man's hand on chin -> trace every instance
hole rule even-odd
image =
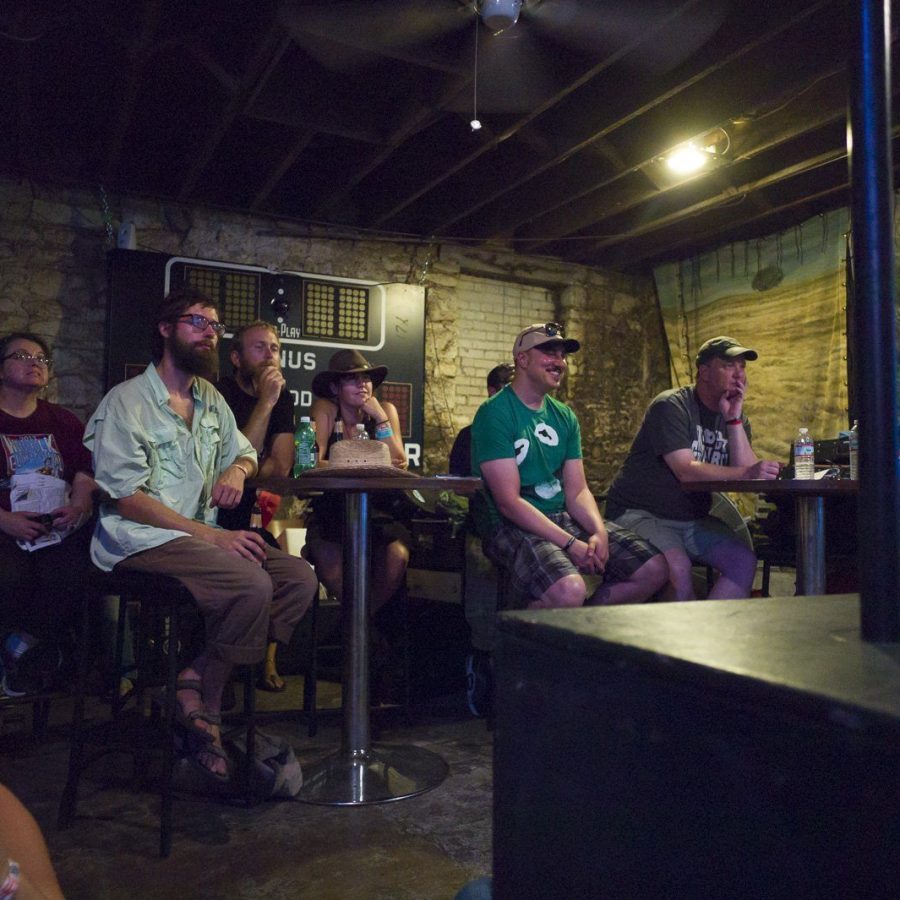
[[[729,421],[741,418],[745,391],[745,387],[740,386],[729,390],[720,398],[719,405],[719,410],[723,417]]]
[[[272,366],[268,366],[258,371],[255,381],[256,392],[258,397],[273,405],[278,399],[286,384],[285,379],[280,370]]]

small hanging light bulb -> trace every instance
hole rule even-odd
[[[472,132],[476,132],[480,130],[482,126],[477,114],[477,90],[478,68],[478,40],[479,32],[478,17],[475,18],[475,40],[474,59],[473,82],[473,117],[469,124]]]

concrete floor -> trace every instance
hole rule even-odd
[[[67,764],[67,724],[70,704],[64,700],[55,704],[47,737],[36,745],[28,735],[18,707],[7,713],[0,706],[0,779],[18,795],[41,824],[67,898],[278,898],[432,900],[451,898],[469,880],[491,872],[491,838],[492,740],[484,722],[470,717],[460,696],[433,702],[429,711],[418,711],[413,727],[403,725],[396,710],[378,711],[373,718],[373,740],[415,744],[436,751],[448,761],[451,773],[441,786],[417,797],[384,804],[355,807],[326,807],[285,800],[265,802],[249,809],[194,797],[176,800],[173,854],[166,861],[158,858],[158,800],[152,792],[132,793],[127,785],[129,766],[126,757],[107,757],[83,777],[77,818],[71,830],[56,831],[56,813]],[[324,716],[316,739],[307,738],[305,723],[292,718],[264,721],[261,730],[288,738],[303,766],[320,758],[340,744],[340,719],[334,712]],[[299,706],[301,677],[291,677],[289,691],[281,695],[258,694],[263,711]],[[327,705],[329,686],[333,702],[340,688],[323,684]]]

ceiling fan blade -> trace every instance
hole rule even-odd
[[[731,0],[701,0],[695,3],[674,3],[670,0],[544,0],[523,9],[523,19],[529,24],[540,28],[542,34],[562,46],[581,51],[597,58],[632,44],[638,45],[629,58],[638,66],[657,74],[667,71],[687,58],[709,40],[723,22]],[[654,34],[668,19],[678,27],[665,29],[665,39],[654,40]]]
[[[437,39],[462,27],[472,20],[474,9],[448,0],[340,0],[285,0],[280,9],[281,20],[297,36],[302,34],[334,40],[344,38],[352,42],[379,48],[407,47]]]
[[[516,112],[537,107],[555,92],[558,87],[553,56],[545,52],[529,29],[517,26],[495,35],[481,34],[479,46],[478,75],[478,106],[481,111],[499,113]]]

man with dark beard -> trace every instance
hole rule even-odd
[[[228,403],[235,417],[237,426],[257,451],[260,477],[290,475],[293,462],[294,405],[291,395],[284,390],[286,383],[280,367],[280,340],[274,325],[258,320],[240,328],[234,335],[230,355],[235,374],[218,380],[216,386]],[[218,524],[227,529],[248,529],[257,492],[253,489],[245,489],[239,505],[232,509],[219,509]],[[264,673],[256,685],[261,689],[274,692],[282,692],[287,687],[276,668],[277,643],[271,642],[267,649]]]
[[[217,508],[233,508],[240,500],[246,478],[256,474],[257,453],[239,430],[225,400],[206,379],[216,371],[216,344],[224,329],[213,301],[190,287],[168,294],[158,311],[153,337],[155,361],[140,375],[113,388],[104,398],[86,427],[85,444],[92,450],[97,483],[106,495],[91,546],[92,561],[103,570],[120,569],[173,575],[191,591],[205,620],[206,645],[178,676],[177,719],[197,747],[194,761],[215,778],[227,779],[228,773],[219,727],[223,691],[235,664],[254,664],[263,658],[268,640],[286,643],[310,603],[318,583],[308,563],[270,546],[252,530],[225,531],[216,524]]]

